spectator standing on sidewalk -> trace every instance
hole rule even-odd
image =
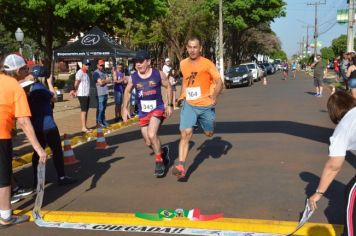
[[[176,86],[178,78],[178,74],[176,69],[171,69],[171,70],[168,75],[168,79],[171,85],[172,91],[172,98],[173,108],[174,110],[178,109],[177,105],[176,92]]]
[[[125,76],[123,68],[123,64],[119,64],[115,69],[114,67],[112,73],[113,77],[114,89],[115,109],[115,122],[119,122],[122,121],[121,112],[121,108],[124,90],[124,89]]]
[[[53,86],[53,79],[52,75],[47,79],[48,89],[41,83],[36,81],[40,75],[38,70],[33,70],[32,75],[36,82],[24,80],[21,84],[27,94],[28,101],[32,115],[31,118],[31,122],[34,128],[36,136],[42,148],[50,147],[53,155],[53,161],[57,174],[57,181],[58,185],[66,185],[75,183],[76,180],[65,175],[63,154],[60,135],[58,128],[54,120],[53,114],[52,103],[56,102],[57,97],[56,92]],[[33,152],[32,159],[32,164],[34,176],[34,187],[37,187],[37,168],[39,160],[39,155],[35,152]]]
[[[343,55],[343,59],[340,66],[340,72],[343,84],[344,84],[346,91],[348,91],[348,80],[346,74],[347,71],[350,64],[350,62],[348,58],[348,53],[344,53]]]
[[[75,79],[74,88],[70,93],[70,95],[74,97],[77,96],[80,104],[81,112],[81,122],[82,130],[83,132],[87,132],[92,131],[88,128],[87,123],[87,119],[90,101],[90,79],[88,74],[88,70],[91,63],[89,59],[85,58],[82,62],[82,68],[78,70],[75,76]]]
[[[107,74],[105,72],[105,61],[101,59],[99,59],[97,64],[97,68],[94,72],[93,75],[93,79],[96,84],[97,94],[97,103],[96,120],[97,126],[104,127],[108,127],[109,124],[107,122],[105,117],[105,113],[107,105],[108,95],[108,89],[107,84],[111,82],[110,81]]]
[[[340,73],[340,56],[338,56],[334,59],[333,63],[334,69],[334,71],[336,75],[336,80],[339,81],[341,76]]]
[[[352,95],[356,100],[356,56],[353,56],[352,59],[352,65],[350,65],[347,71],[346,75],[348,79],[348,85],[351,90]]]
[[[26,94],[17,81],[23,80],[28,74],[28,68],[23,58],[15,54],[11,54],[4,59],[0,55],[0,128],[1,126],[0,133],[0,229],[16,224],[25,222],[29,220],[28,215],[12,215],[10,199],[11,197],[12,165],[12,150],[11,130],[13,126],[14,119],[16,118],[19,125],[27,137],[33,147],[39,156],[39,161],[42,163],[46,163],[47,155],[36,138],[35,133],[30,120],[31,113],[27,101]]]
[[[324,72],[325,68],[322,62],[322,59],[320,55],[317,55],[314,62],[310,67],[314,69],[314,73],[313,77],[314,79],[314,84],[316,91],[315,97],[322,97],[323,88],[323,84]]]
[[[172,68],[171,63],[171,62],[170,58],[166,58],[165,61],[165,63],[162,69],[163,73],[167,76],[165,77],[168,77],[168,75]]]
[[[309,199],[309,203],[312,209],[317,209],[317,203],[325,193],[332,182],[340,170],[345,160],[346,152],[352,150],[356,150],[356,100],[346,92],[342,91],[338,91],[332,95],[331,95],[327,103],[328,112],[331,120],[337,125],[330,139],[329,154],[329,158],[326,163],[322,172],[319,184],[314,194]],[[346,209],[346,226],[344,229],[348,234],[344,235],[352,236],[356,236],[356,203],[355,205],[356,197],[356,174],[347,185],[346,188],[346,200],[347,204]]]

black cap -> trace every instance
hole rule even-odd
[[[147,60],[150,59],[150,55],[147,51],[141,50],[142,51],[138,51],[136,54],[134,59],[137,61],[143,61],[147,59]]]
[[[91,64],[91,62],[88,58],[84,58],[82,61],[82,64],[89,65]]]

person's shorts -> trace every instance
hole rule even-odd
[[[165,111],[163,110],[157,109],[150,112],[145,116],[141,118],[139,118],[139,124],[141,127],[148,126],[150,121],[151,117],[155,117],[159,119],[161,122],[162,123],[165,118]]]
[[[90,98],[89,96],[78,96],[79,104],[80,102],[80,107],[82,112],[87,112],[89,110]]]
[[[184,101],[180,115],[180,130],[182,130],[191,128],[198,122],[204,131],[209,132],[213,132],[214,130],[215,119],[216,115],[215,114],[215,110],[214,106],[205,106],[203,107],[193,106]]]
[[[7,187],[11,185],[12,171],[12,143],[11,139],[0,139],[0,187]]]
[[[288,73],[289,70],[288,69],[284,69],[282,70],[286,73]]]
[[[114,93],[115,105],[116,105],[120,106],[122,103],[123,93],[118,91],[114,91]]]
[[[170,86],[172,87],[172,91],[176,91],[176,85],[175,85]]]
[[[318,78],[314,77],[314,85],[315,87],[319,87],[323,86],[323,79],[322,78]]]
[[[349,88],[353,89],[356,88],[356,78],[350,78],[348,81]]]

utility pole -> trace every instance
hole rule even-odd
[[[320,2],[320,1],[312,3],[307,3],[308,6],[313,5],[314,5],[315,9],[315,15],[314,32],[314,58],[316,58],[317,54],[318,32],[318,7],[319,5],[323,5],[326,4],[326,0],[323,1],[325,2]]]
[[[306,25],[302,27],[307,29],[306,37],[305,52],[305,57],[309,56],[308,55],[309,43],[309,28],[313,28],[312,27],[311,25]]]
[[[223,84],[224,82],[224,62],[223,55],[224,51],[223,38],[223,16],[222,12],[223,4],[223,0],[219,0],[219,58],[220,74]]]
[[[354,7],[354,0],[349,0],[348,22],[347,35],[347,52],[355,51],[354,50],[354,16],[355,12]]]

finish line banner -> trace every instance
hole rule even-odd
[[[36,225],[40,227],[53,228],[72,229],[91,230],[110,231],[123,232],[158,233],[165,234],[188,235],[194,235],[209,236],[213,235],[218,236],[284,236],[281,234],[262,233],[246,232],[222,230],[200,229],[196,228],[174,227],[141,226],[131,225],[98,224],[92,223],[82,223],[60,222],[52,222],[43,220],[41,213],[41,209],[43,201],[44,194],[45,180],[45,165],[39,163],[37,173],[38,177],[37,194],[34,208],[32,212],[32,215]],[[308,201],[307,203],[302,218],[294,231],[287,235],[292,235],[300,228],[306,223],[313,213],[313,211],[309,207]]]

